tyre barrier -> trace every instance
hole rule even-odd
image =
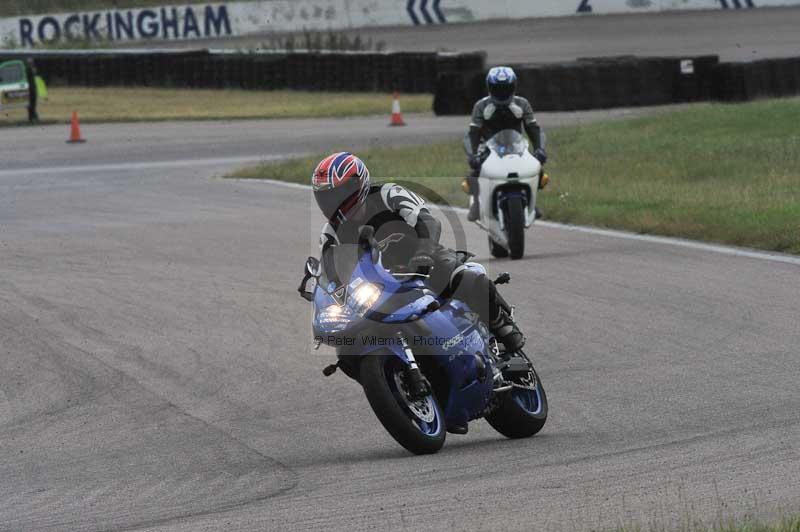
[[[757,98],[794,96],[800,93],[800,58],[782,58],[762,60],[746,63],[723,63],[716,65],[713,72],[716,91],[715,96],[717,100],[738,102],[751,100]]]
[[[771,59],[745,63],[720,63],[718,56],[706,55],[694,57],[639,57],[583,58],[571,63],[514,66],[518,76],[518,93],[532,101],[534,109],[541,111],[564,111],[618,107],[657,105],[702,101],[747,101],[755,98],[788,96],[800,94],[800,58]],[[482,81],[486,73],[478,69],[468,72],[452,72],[441,74],[438,80],[434,100],[434,111],[438,114],[460,115],[469,114],[475,101],[487,94]]]
[[[285,52],[231,53],[202,49],[190,50],[10,51],[0,49],[0,61],[33,56],[40,74],[50,86],[130,86],[196,88],[232,88],[252,90],[284,90],[434,93],[434,112],[441,115],[462,115],[471,113],[473,103],[485,95],[486,54],[482,52],[459,53],[365,52]],[[570,63],[514,65],[519,78],[519,93],[531,100],[535,109],[542,111],[563,111],[704,101],[747,101],[755,98],[800,95],[800,57],[761,60],[743,63],[721,63],[716,55],[691,57],[642,57],[628,56],[579,59]]]
[[[532,102],[535,109],[542,111],[562,111],[663,104],[708,99],[713,95],[712,70],[718,60],[716,56],[692,58],[691,69],[685,59],[671,58],[638,58],[634,57],[586,58],[568,63],[513,66],[518,76],[518,92]],[[434,111],[450,114],[465,114],[471,112],[472,104],[486,93],[482,80],[485,72],[475,70],[467,73],[449,73],[438,80]]]
[[[124,51],[104,50],[87,52],[0,52],[0,60],[33,56],[40,74],[50,86],[127,86],[205,88],[234,88],[259,90],[368,91],[419,93],[435,92],[438,76],[451,72],[485,70],[485,52],[460,53],[358,52],[270,52],[234,53],[205,50],[173,51]]]

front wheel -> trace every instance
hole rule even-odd
[[[361,383],[372,409],[384,427],[400,445],[415,454],[433,454],[441,449],[445,441],[446,433],[443,413],[433,394],[421,400],[411,400],[409,396],[404,363],[391,353],[380,353],[365,356],[361,363],[360,374]]]
[[[546,394],[538,375],[532,366],[525,378],[517,379],[516,383],[526,388],[515,388],[505,393],[500,404],[486,419],[491,426],[500,433],[509,438],[523,438],[532,436],[539,432],[545,424],[548,414],[548,404]]]
[[[510,254],[511,259],[520,259],[524,255],[525,243],[524,233],[525,231],[525,206],[522,197],[512,197],[507,200],[506,207],[507,216],[505,222]]]

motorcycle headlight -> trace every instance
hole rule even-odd
[[[368,311],[377,301],[380,297],[381,293],[381,288],[371,283],[363,283],[354,290],[351,295],[351,304],[355,312],[362,315]]]
[[[329,326],[343,325],[348,323],[351,319],[350,312],[343,307],[336,304],[334,304],[327,307],[320,312],[318,316],[318,322],[320,325]]]

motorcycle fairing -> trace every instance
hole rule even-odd
[[[487,143],[488,154],[482,165],[478,180],[480,193],[480,225],[491,235],[493,240],[504,247],[508,247],[503,225],[498,213],[498,204],[506,199],[507,194],[525,191],[527,203],[525,227],[529,227],[535,220],[535,205],[542,165],[528,150],[528,142],[517,132],[501,131]],[[511,134],[502,142],[494,142],[495,138],[503,137],[507,132]],[[514,139],[518,139],[506,151],[500,150]]]
[[[348,299],[341,307],[319,282],[314,291],[314,312],[313,325],[314,335],[324,343],[337,347],[337,355],[341,358],[363,357],[381,351],[389,351],[406,365],[411,363],[396,333],[402,333],[415,358],[424,355],[446,374],[449,387],[445,396],[441,398],[447,423],[461,423],[482,416],[492,393],[492,367],[488,330],[466,304],[457,300],[440,300],[419,280],[398,280],[379,263],[373,263],[369,252],[362,254],[348,284],[348,293],[352,293],[352,288],[366,281],[382,288],[381,294],[371,308],[392,308],[392,312],[357,314]],[[335,323],[325,322],[323,314],[332,304],[341,309],[341,320]],[[393,307],[392,299],[401,299],[403,304]],[[442,305],[438,310],[429,311],[435,302]]]

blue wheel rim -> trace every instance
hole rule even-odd
[[[541,393],[538,383],[538,376],[535,377],[535,390],[529,390],[516,388],[511,392],[513,400],[523,409],[530,414],[537,415],[542,412],[543,404]]]
[[[402,391],[397,388],[394,376],[396,372],[403,371],[403,366],[390,360],[386,365],[385,370],[386,379],[392,393],[404,412],[420,432],[428,436],[437,436],[441,431],[443,426],[440,411],[434,399],[430,397],[430,404],[433,411],[433,420],[429,422],[421,418],[412,411],[407,402]]]

